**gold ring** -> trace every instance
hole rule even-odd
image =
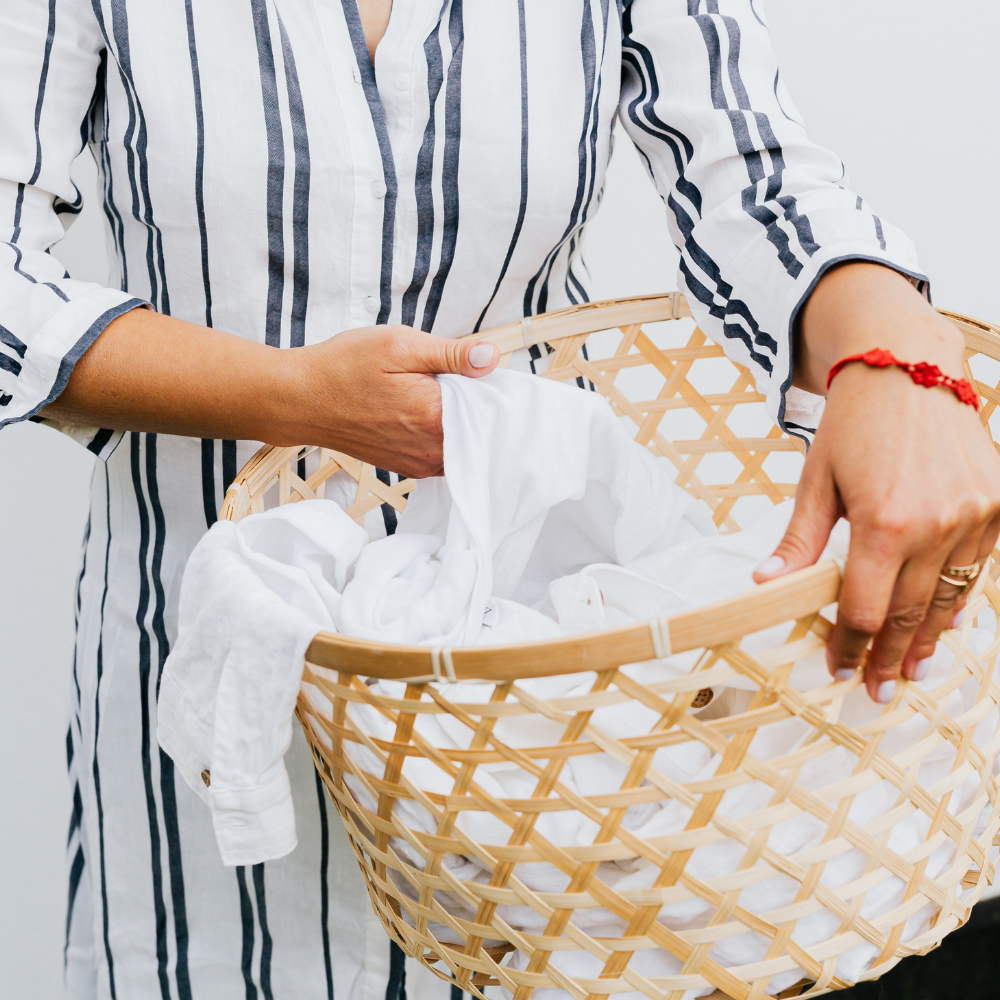
[[[961,588],[963,592],[969,588],[978,576],[981,568],[980,563],[977,562],[966,566],[946,566],[939,575],[939,579],[954,586]]]

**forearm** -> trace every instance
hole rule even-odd
[[[135,309],[113,321],[77,363],[64,392],[41,412],[45,417],[93,426],[203,437],[261,440],[276,444],[290,443],[284,419],[292,378],[288,353],[219,331],[192,324],[145,309]]]
[[[800,389],[826,396],[826,378],[831,367],[842,358],[878,347],[889,350],[903,361],[926,361],[937,365],[947,374],[961,378],[963,362],[963,341],[960,333],[951,323],[938,314],[908,280],[899,273],[881,265],[859,262],[842,265],[828,272],[817,286],[803,310],[796,341],[794,383]]]

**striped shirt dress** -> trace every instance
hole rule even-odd
[[[0,424],[33,418],[62,391],[73,366],[111,320],[140,305],[284,349],[320,342],[345,329],[393,322],[449,338],[588,299],[583,235],[599,204],[614,140],[635,142],[665,206],[664,221],[680,253],[679,281],[703,330],[752,371],[772,413],[790,432],[810,437],[821,404],[791,387],[792,332],[798,311],[825,270],[844,259],[876,260],[923,282],[911,243],[848,188],[841,160],[810,142],[779,74],[758,0],[397,0],[372,66],[355,0],[8,0],[0,25]],[[189,552],[214,520],[227,485],[259,444],[62,426],[98,457],[80,566],[67,746],[72,804],[68,848],[66,979],[72,1000],[400,1000],[404,996],[447,999],[450,988],[392,949],[372,912],[338,818],[316,777],[300,735],[288,754],[300,842],[291,856],[247,869],[222,866],[206,810],[155,742],[158,680],[175,635],[179,582]],[[86,146],[98,162],[113,274],[107,287],[72,279],[51,251],[82,206],[69,166]]]

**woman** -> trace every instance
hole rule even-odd
[[[300,847],[283,860],[233,872],[220,866],[207,813],[155,745],[156,683],[172,639],[180,572],[236,471],[261,442],[331,446],[404,476],[441,472],[440,400],[433,372],[482,376],[497,364],[494,348],[461,346],[451,338],[587,298],[582,232],[599,201],[616,118],[644,156],[681,256],[680,281],[702,328],[751,371],[787,431],[814,440],[789,534],[757,576],[767,580],[815,561],[836,518],[846,513],[854,529],[839,617],[829,648],[831,672],[854,671],[874,638],[865,669],[870,696],[890,701],[898,675],[913,677],[960,605],[960,590],[938,575],[982,560],[997,539],[1000,481],[996,455],[971,409],[946,390],[920,388],[899,370],[847,365],[826,394],[825,374],[837,360],[877,346],[962,376],[962,339],[929,307],[912,245],[847,188],[840,160],[809,142],[778,74],[759,7],[751,0],[409,0],[234,0],[164,4],[123,0],[25,0],[4,13],[0,171],[7,237],[0,301],[0,420],[56,420],[100,456],[82,568],[69,747],[73,788],[67,966],[72,997],[378,997],[402,992],[401,966],[371,914],[358,873],[299,739],[290,752]],[[81,203],[67,172],[82,143],[90,143],[104,176],[104,204],[118,271],[113,289],[73,281],[48,251]]]

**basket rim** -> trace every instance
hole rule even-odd
[[[699,608],[635,624],[541,641],[485,646],[437,647],[388,643],[323,631],[317,634],[306,651],[306,661],[312,666],[383,679],[407,680],[478,680],[497,682],[611,669],[697,649],[715,647],[741,639],[745,634],[814,614],[838,599],[842,573],[836,561],[828,560]]]
[[[478,680],[494,682],[602,670],[701,648],[715,648],[751,632],[816,613],[839,598],[841,568],[831,559],[708,605],[619,628],[577,634],[539,642],[452,648],[394,644],[320,631],[305,652],[308,664],[345,673],[422,683],[433,680]],[[586,303],[531,317],[463,338],[492,343],[504,354],[537,344],[601,330],[606,317],[608,328],[693,317],[684,295],[677,291]],[[264,445],[244,466],[228,490],[219,519],[239,520],[248,509],[247,480],[265,477],[301,448]],[[963,332],[968,354],[1000,355],[1000,326],[951,310],[937,309]]]

